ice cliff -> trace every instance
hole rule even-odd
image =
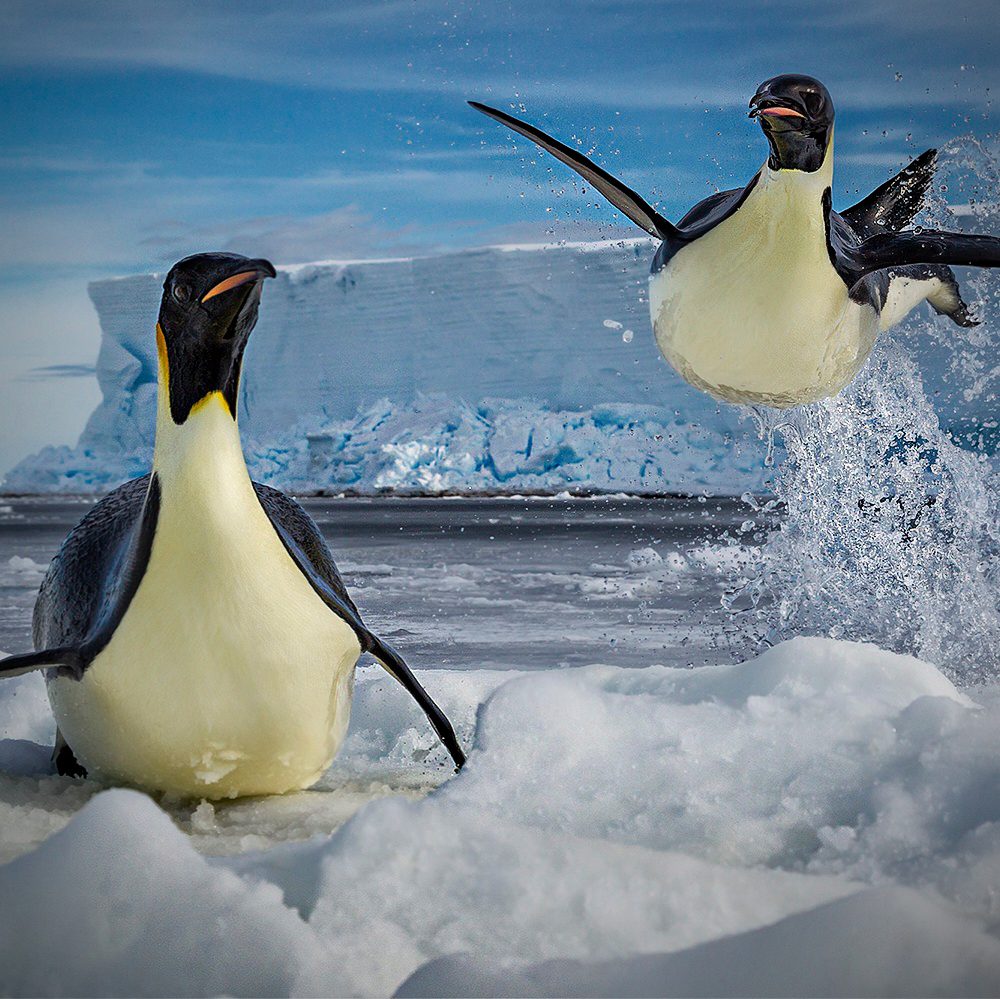
[[[577,490],[646,493],[711,491],[738,494],[761,483],[763,450],[743,412],[717,403],[685,385],[660,358],[649,329],[645,294],[652,243],[643,239],[605,243],[494,247],[422,258],[320,263],[283,268],[265,290],[260,320],[247,352],[241,395],[241,424],[252,474],[265,482],[302,492],[505,492]],[[103,329],[97,373],[103,396],[75,447],[49,447],[16,465],[2,485],[5,492],[101,492],[149,468],[155,416],[156,364],[153,330],[163,275],[149,274],[95,282],[89,289]]]
[[[265,481],[302,491],[410,492],[559,490],[568,489],[649,492],[727,489],[756,479],[757,447],[734,449],[731,435],[747,439],[739,414],[691,391],[662,362],[650,335],[644,299],[651,243],[636,240],[618,243],[489,248],[415,259],[320,263],[283,268],[266,289],[259,323],[248,348],[241,395],[241,423],[252,473]],[[155,418],[156,362],[153,329],[163,275],[148,274],[93,283],[89,288],[103,331],[97,372],[103,397],[75,447],[50,447],[18,464],[3,483],[7,492],[99,492],[144,471],[149,465]]]

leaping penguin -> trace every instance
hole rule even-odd
[[[675,226],[631,190],[574,149],[502,111],[471,101],[473,107],[525,136],[577,172],[629,219],[662,242],[652,262],[649,297],[652,325],[661,353],[683,378],[696,387],[724,401],[786,407],[833,396],[850,383],[866,361],[880,332],[890,329],[923,300],[961,326],[974,326],[949,265],[1000,266],[1000,238],[936,231],[902,231],[916,216],[933,176],[937,151],[929,150],[863,200],[841,214],[832,210],[834,107],[825,85],[805,75],[780,75],[761,84],[750,103],[750,117],[758,120],[770,147],[768,159],[745,187],[715,194],[696,205]]]
[[[81,775],[90,770],[106,779],[187,797],[217,798],[278,793],[311,786],[329,766],[347,731],[356,661],[369,651],[419,704],[459,768],[465,759],[450,723],[396,652],[365,627],[315,523],[295,501],[277,490],[250,480],[235,419],[243,352],[257,317],[263,279],[276,276],[269,261],[213,252],[184,258],[167,275],[156,328],[159,363],[157,427],[152,472],[111,492],[72,531],[47,570],[34,610],[33,635],[36,652],[0,660],[0,677],[47,669],[48,693],[58,727],[55,761],[58,772]]]

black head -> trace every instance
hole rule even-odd
[[[787,74],[775,77],[761,84],[751,101],[749,117],[758,119],[771,148],[769,163],[772,169],[790,169],[814,172],[822,165],[830,140],[834,118],[833,102],[825,86],[817,80],[807,76]]]
[[[205,253],[187,257],[175,264],[166,277],[157,326],[159,351],[167,374],[171,415],[176,424],[183,423],[196,403],[214,391],[222,392],[234,417],[243,353],[249,336],[256,322],[263,278],[277,276],[270,261],[226,253]]]

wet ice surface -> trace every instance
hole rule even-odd
[[[726,619],[719,601],[721,583],[713,567],[724,550],[714,544],[735,531],[743,517],[740,504],[728,500],[534,499],[519,500],[303,499],[322,529],[366,621],[403,652],[413,668],[476,671],[475,687],[496,671],[539,670],[601,662],[636,668],[653,662],[682,666],[725,660]],[[421,728],[411,755],[396,747],[396,758],[374,763],[379,749],[369,741],[353,759],[350,741],[321,783],[311,791],[276,798],[197,807],[197,803],[163,802],[197,849],[207,854],[233,854],[331,832],[367,801],[395,793],[419,798],[451,772],[441,759],[428,768],[421,763],[434,743]],[[93,501],[62,498],[7,499],[0,508],[0,650],[29,649],[31,608],[48,561]],[[12,858],[63,825],[99,788],[40,776],[47,766],[47,753],[38,747],[0,742],[0,801],[35,810],[40,821],[9,828],[0,845],[0,861]],[[50,746],[53,733],[39,676],[9,682],[0,692],[0,739],[11,734]],[[398,705],[406,698],[374,665],[360,671],[351,738],[388,703]],[[13,698],[14,685],[24,685],[25,695]]]
[[[626,666],[719,662],[707,646],[720,640],[727,622],[719,604],[720,581],[711,564],[683,553],[737,531],[747,509],[734,500],[534,499],[523,500],[305,499],[303,503],[325,534],[350,590],[370,626],[401,649],[412,666],[455,669],[529,669],[603,662]],[[5,499],[0,510],[0,650],[30,649],[30,611],[46,565],[67,533],[89,509],[92,501],[57,498]]]

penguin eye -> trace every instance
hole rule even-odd
[[[191,299],[191,291],[188,285],[182,284],[177,284],[173,287],[172,294],[175,300],[180,304],[185,304]]]
[[[822,111],[824,102],[822,97],[819,93],[809,92],[805,92],[803,95],[804,102],[807,110],[811,116],[815,117],[819,116]]]

